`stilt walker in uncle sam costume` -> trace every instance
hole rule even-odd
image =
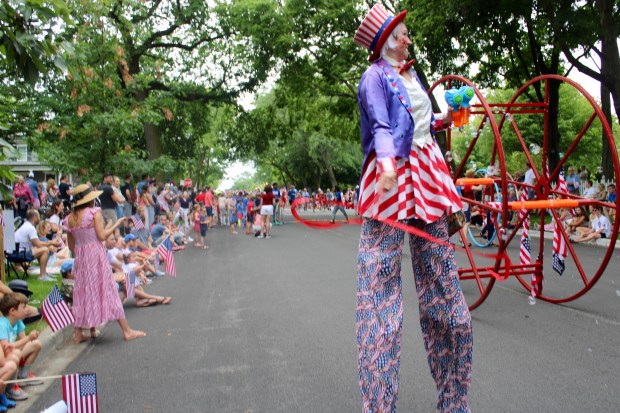
[[[449,239],[447,215],[460,210],[462,206],[439,147],[433,134],[451,122],[451,112],[444,116],[433,114],[430,100],[415,73],[405,63],[411,43],[404,21],[407,11],[392,16],[378,3],[370,11],[355,34],[354,42],[370,50],[370,65],[359,82],[358,99],[361,116],[362,147],[365,155],[360,186],[359,210],[363,218],[358,257],[358,281],[356,322],[360,392],[365,413],[395,412],[398,393],[401,344],[401,327],[403,322],[401,267],[404,231],[387,224],[383,220],[396,220],[423,231],[446,243]],[[437,410],[441,412],[470,412],[467,396],[470,385],[473,340],[470,313],[461,291],[452,248],[411,234],[409,243],[419,304],[421,326],[431,373],[436,383],[438,399]]]

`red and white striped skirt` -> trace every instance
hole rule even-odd
[[[421,148],[414,145],[408,158],[396,158],[398,185],[390,190],[381,194],[375,203],[376,192],[375,188],[380,175],[375,152],[370,154],[363,171],[360,186],[360,198],[358,204],[358,211],[364,217],[381,220],[388,219],[397,220],[420,219],[428,223],[434,222],[446,213],[450,214],[462,209],[462,204],[440,150],[437,144],[434,142]]]

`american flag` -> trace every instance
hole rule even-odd
[[[125,281],[126,297],[129,298],[133,298],[135,295],[135,272],[134,272],[132,277],[132,272],[125,272]]]
[[[67,413],[98,413],[98,407],[97,382],[95,373],[83,373],[79,374],[64,375],[62,383],[63,399],[66,403],[68,408]]]
[[[74,323],[75,319],[71,309],[68,306],[62,297],[58,289],[56,285],[43,302],[41,308],[42,314],[53,332],[55,332],[69,325]]]
[[[145,227],[143,222],[139,215],[137,214],[131,216],[131,219],[133,223],[135,228],[139,230],[143,229]]]
[[[568,250],[565,239],[561,232],[560,225],[564,225],[562,223],[556,221],[554,226],[553,251],[552,268],[560,275],[562,275],[565,269],[565,259],[568,253]],[[563,170],[561,170],[559,174],[558,183],[556,190],[563,194],[569,193],[568,192]]]
[[[519,212],[519,218],[524,220],[523,221],[521,238],[520,255],[520,260],[521,264],[531,264],[531,253],[529,237],[529,231],[530,223],[528,211],[525,209],[520,209]],[[528,201],[528,187],[523,187],[520,201],[524,202]]]
[[[155,252],[162,257],[165,263],[165,272],[171,276],[176,276],[176,272],[175,265],[172,248],[172,244],[169,237],[166,237],[160,244]]]

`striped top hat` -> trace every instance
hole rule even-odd
[[[373,62],[379,57],[380,52],[388,37],[397,25],[403,21],[407,14],[406,10],[401,12],[395,17],[389,14],[381,4],[375,4],[365,18],[356,32],[354,38],[354,43],[358,44],[370,50],[371,54],[368,61]]]

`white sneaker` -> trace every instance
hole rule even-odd
[[[40,268],[38,267],[30,267],[27,272],[29,276],[30,275],[39,275],[40,273]]]
[[[188,237],[188,242],[194,242],[194,239],[192,237]]]
[[[40,281],[52,282],[56,282],[58,281],[54,278],[50,277],[47,275],[46,275],[42,277],[38,277],[39,282]]]

